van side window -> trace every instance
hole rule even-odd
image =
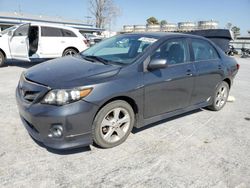
[[[217,52],[213,46],[208,42],[204,40],[198,39],[192,39],[192,46],[194,54],[194,60],[197,61],[202,61],[207,60],[218,59],[219,57]]]
[[[63,36],[62,32],[60,28],[48,27],[41,27],[41,36],[46,37],[61,37]]]
[[[16,29],[13,36],[28,36],[29,26],[29,24],[25,25],[23,25]]]
[[[76,34],[69,30],[63,29],[62,28],[63,36],[66,37],[77,37]]]
[[[190,61],[189,54],[188,45],[185,39],[171,39],[169,40],[158,48],[155,52],[151,59],[158,59],[156,58],[162,59],[166,59],[169,65],[178,64]]]

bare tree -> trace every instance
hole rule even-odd
[[[89,0],[90,4],[90,6],[89,10],[95,19],[95,21],[96,27],[101,28],[103,28],[108,25],[110,26],[115,19],[116,19],[120,12],[118,7],[114,4],[113,0]]]

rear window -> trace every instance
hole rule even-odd
[[[192,39],[192,46],[194,54],[195,61],[202,61],[207,60],[218,59],[219,57],[217,52],[213,46],[208,42],[203,40],[197,39]]]
[[[63,36],[66,37],[77,37],[75,33],[69,30],[63,29],[62,30]]]
[[[62,37],[63,35],[61,29],[52,27],[41,27],[41,36],[48,37]]]

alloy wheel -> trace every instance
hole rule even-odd
[[[116,142],[122,139],[126,134],[129,130],[130,125],[131,121],[131,118],[128,111],[124,108],[120,107],[117,107],[108,112],[104,117],[101,123],[100,129],[102,138],[107,142],[110,143]]]
[[[228,96],[228,91],[227,87],[226,87],[222,85],[217,92],[216,96],[215,105],[220,108],[225,104]]]
[[[76,54],[76,51],[74,50],[67,50],[64,55],[65,56],[72,56]]]

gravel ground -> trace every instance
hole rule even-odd
[[[16,62],[12,65],[0,69],[0,154],[0,187],[120,187],[235,187],[239,188],[250,187],[250,58],[246,59],[237,59],[241,67],[234,84],[231,93],[236,98],[235,102],[227,104],[224,109],[219,112],[213,112],[205,110],[199,110],[140,129],[134,129],[133,132],[125,143],[112,149],[99,149],[92,146],[69,151],[59,151],[49,150],[40,146],[32,140],[20,121],[15,101],[15,90],[20,74],[28,67],[29,63]]]

